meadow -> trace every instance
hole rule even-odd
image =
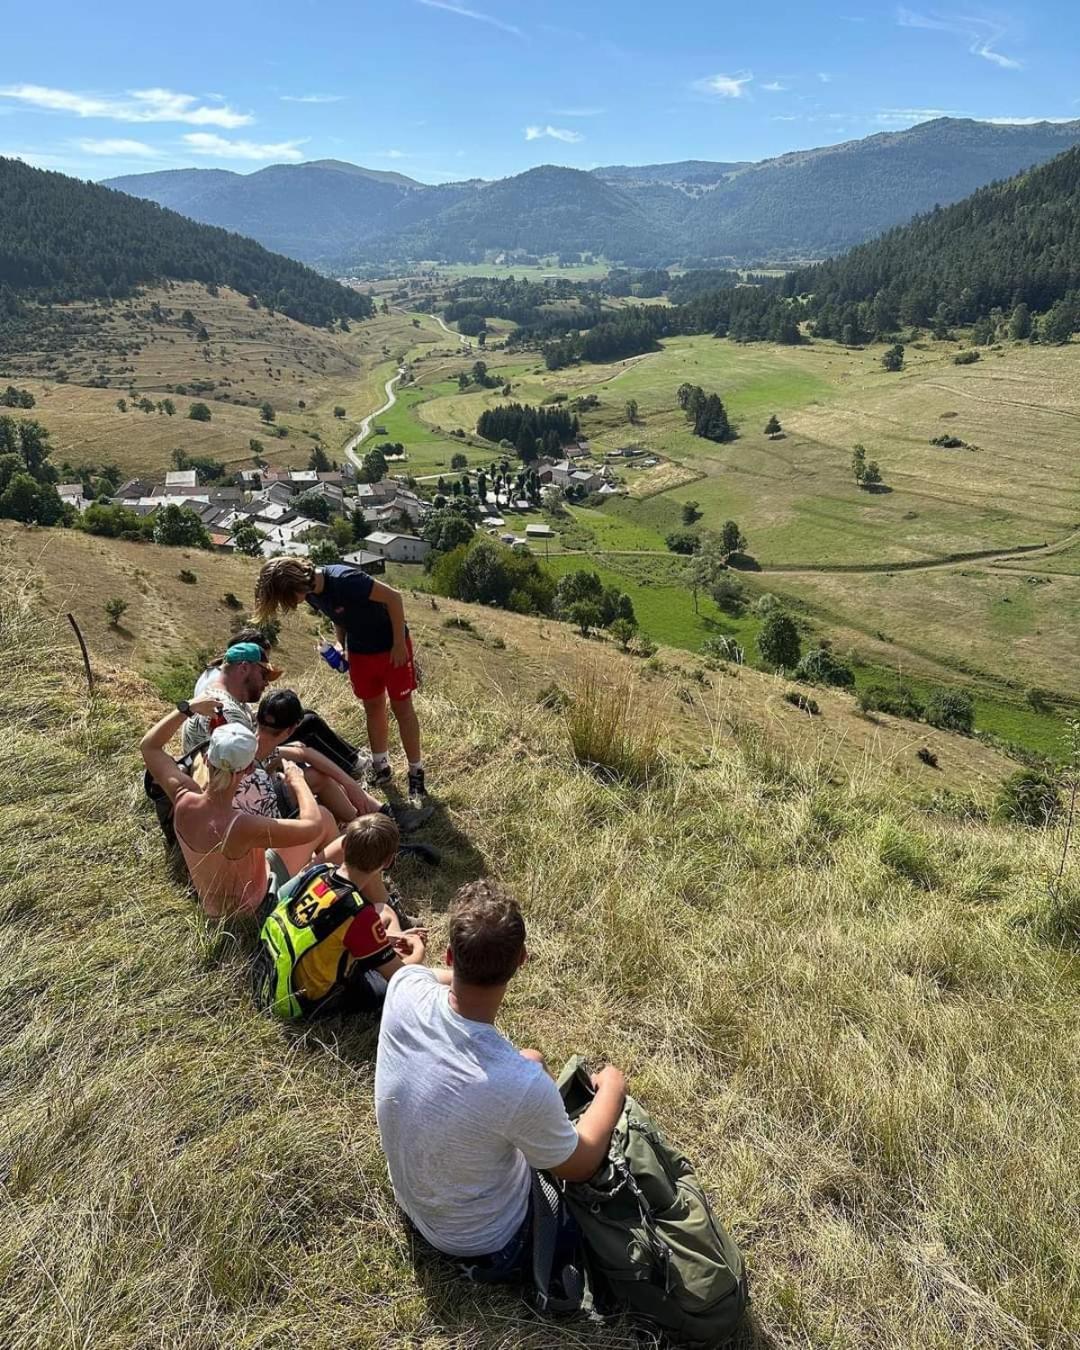
[[[532,684],[496,674],[520,642],[555,643],[570,691],[586,688],[562,658],[572,649],[601,656],[614,693],[644,719],[693,713],[668,680],[557,625],[455,605],[475,631],[440,627],[451,606],[427,618],[439,676],[419,698],[439,810],[429,835],[445,854],[440,870],[400,865],[395,878],[440,947],[454,888],[487,872],[514,888],[527,916],[532,959],[514,982],[501,1021],[508,1036],[540,1047],[555,1065],[572,1052],[625,1067],[633,1089],[690,1157],[747,1259],[754,1302],[745,1348],[845,1347],[849,1350],[1065,1350],[1080,1338],[1080,1263],[1075,1237],[1080,1061],[1075,1033],[1080,882],[1074,850],[1055,883],[1063,835],[987,823],[992,782],[975,789],[975,758],[991,751],[935,732],[942,767],[963,756],[965,789],[909,792],[892,768],[901,743],[885,724],[846,768],[833,741],[793,748],[772,730],[832,720],[833,695],[814,720],[781,703],[774,682],[750,672],[716,677],[713,729],[687,757],[666,737],[644,788],[602,781],[575,761],[562,718],[537,706]],[[409,1236],[395,1210],[376,1136],[372,1099],[374,1033],[363,1023],[284,1028],[254,1013],[247,990],[253,934],[240,926],[210,929],[166,869],[155,822],[142,801],[136,740],[162,703],[126,662],[112,667],[92,639],[99,693],[88,700],[70,636],[18,573],[5,572],[0,620],[6,754],[0,764],[0,913],[9,955],[0,975],[5,1224],[0,1232],[5,1338],[18,1347],[94,1346],[96,1350],[303,1350],[468,1347],[472,1350],[631,1350],[631,1329],[539,1322],[510,1293],[463,1284]],[[349,732],[360,719],[342,681],[323,669],[295,681],[304,698]],[[770,724],[745,718],[736,699],[746,687],[765,691]],[[305,618],[287,622],[282,648],[311,652]],[[208,558],[215,592],[242,561]],[[184,627],[184,616],[148,607],[141,622]]]

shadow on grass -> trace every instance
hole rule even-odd
[[[486,860],[467,835],[457,826],[443,804],[437,803],[434,814],[416,833],[404,836],[404,843],[425,843],[434,846],[441,856],[438,865],[432,865],[415,856],[407,854],[400,858],[393,870],[392,881],[404,898],[411,913],[445,912],[459,887],[486,874]]]

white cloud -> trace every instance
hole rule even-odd
[[[331,104],[346,100],[347,96],[336,94],[308,94],[304,95],[281,95],[281,101],[303,104],[319,105],[324,104]]]
[[[195,96],[159,89],[129,91],[122,97],[89,95],[33,84],[0,86],[0,98],[12,99],[43,110],[64,112],[83,118],[97,118],[132,123],[176,122],[233,129],[254,122],[252,115],[239,113],[226,104],[215,106],[200,104]]]
[[[101,139],[86,138],[78,140],[77,145],[86,153],[94,155],[154,159],[161,157],[161,152],[148,144],[137,140],[121,138],[109,138]]]
[[[579,107],[575,108],[557,109],[554,113],[555,116],[578,118],[585,118],[599,116],[604,114],[606,109],[598,107]]]
[[[399,149],[388,149],[374,152],[374,156],[394,160],[399,160],[412,157],[409,152],[404,152]]]
[[[277,143],[260,144],[242,140],[230,140],[215,134],[203,133],[191,133],[183,136],[184,143],[193,153],[214,158],[283,162],[297,162],[304,158],[299,147],[305,142],[294,140]]]
[[[1002,68],[1011,69],[1022,69],[1022,62],[995,50],[996,44],[1007,33],[1005,27],[988,19],[969,15],[957,16],[934,14],[921,14],[900,6],[897,11],[897,22],[901,27],[946,32],[962,37],[968,44],[968,51]]]
[[[917,109],[885,109],[878,112],[875,116],[876,121],[883,124],[908,123],[916,123],[946,117],[960,117],[965,115],[957,111],[928,108]]]
[[[507,33],[520,37],[524,36],[521,29],[498,18],[478,11],[473,10],[451,0],[417,0],[423,6],[442,10],[483,23],[487,24]]]
[[[979,118],[977,120],[996,125],[1036,125],[1042,123],[1063,124],[1072,123],[1078,119],[1067,117],[1002,117]]]
[[[711,94],[726,98],[740,98],[744,96],[746,86],[750,84],[753,79],[752,72],[733,76],[718,74],[698,80],[694,83],[694,88],[703,93]]]
[[[832,75],[826,72],[818,72],[818,76],[819,81],[825,84],[829,84],[832,80]]]
[[[542,126],[532,125],[525,128],[525,141],[533,141],[545,138],[549,138],[566,143],[577,143],[584,139],[582,134],[573,130],[554,127],[550,125]]]
[[[778,81],[774,81],[760,85],[764,91],[773,93],[786,92],[789,87]]]
[[[791,114],[787,115],[774,115],[769,119],[773,121],[788,122],[799,120],[799,116],[795,114]]]

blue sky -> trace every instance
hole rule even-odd
[[[547,162],[581,167],[684,159],[750,160],[907,126],[943,114],[1015,121],[1080,117],[1080,6],[1073,0],[1045,0],[1008,9],[811,0],[762,0],[738,7],[711,0],[546,0],[222,0],[165,7],[125,0],[12,6],[5,18],[5,54],[0,66],[0,154],[91,178],[192,165],[250,171],[268,163],[334,157],[432,182],[455,178],[504,176]]]

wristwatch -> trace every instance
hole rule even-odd
[[[190,703],[186,700],[179,700],[176,704],[176,710],[186,718],[191,716],[191,710]]]

